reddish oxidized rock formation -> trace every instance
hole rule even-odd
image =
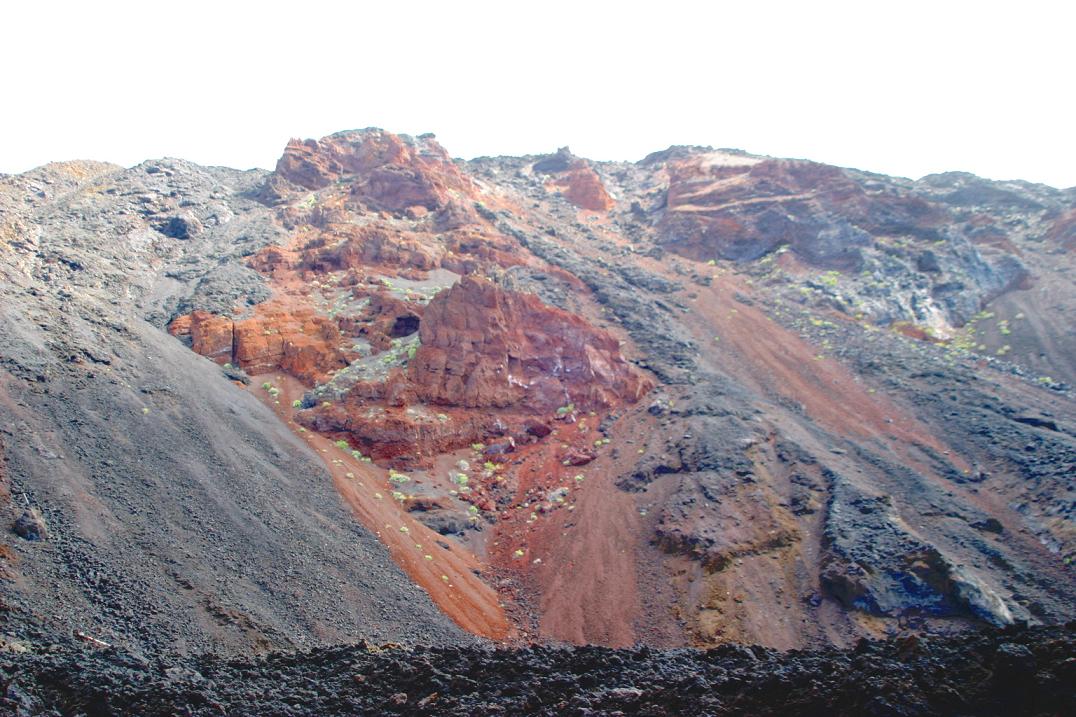
[[[338,346],[341,336],[337,325],[330,319],[316,315],[313,310],[302,308],[288,311],[270,306],[260,307],[256,316],[238,321],[204,311],[196,311],[189,315],[177,318],[170,326],[170,332],[177,336],[189,335],[195,352],[220,363],[232,363],[255,375],[269,372],[279,368],[306,382],[324,381],[329,371],[347,366],[347,358]]]
[[[608,193],[601,179],[595,171],[585,160],[577,159],[571,163],[566,172],[554,180],[554,185],[562,190],[565,198],[573,204],[583,209],[594,211],[607,211],[613,208],[615,203]]]
[[[437,295],[419,315],[407,303],[376,295],[369,308],[372,325],[380,325],[378,332],[403,333],[417,326],[421,343],[404,369],[393,369],[381,379],[355,381],[341,401],[326,402],[302,414],[299,420],[309,428],[326,433],[349,433],[353,443],[376,459],[391,460],[398,465],[424,465],[432,455],[501,436],[508,444],[533,442],[549,434],[552,429],[534,418],[535,413],[548,415],[570,404],[581,410],[599,410],[634,402],[653,385],[622,358],[618,340],[574,315],[542,303],[536,296],[506,290],[485,279],[467,276],[450,289]],[[581,465],[594,457],[579,452],[574,464]]]
[[[582,408],[604,407],[638,399],[651,385],[631,368],[621,355],[618,341],[608,333],[594,328],[577,316],[543,304],[537,297],[503,290],[487,280],[467,276],[454,287],[435,298],[426,309],[420,332],[422,344],[408,370],[418,397],[432,403],[470,407],[524,406],[540,412],[573,403]]]
[[[479,269],[483,261],[506,267],[520,263],[518,245],[486,226],[456,203],[450,203],[443,211],[427,219],[408,223],[386,220],[356,225],[351,216],[334,217],[331,222],[313,226],[312,237],[301,250],[298,267],[320,273],[350,269],[380,268],[384,273],[399,273],[403,270],[414,269],[421,271],[443,268],[460,273],[470,273]],[[264,253],[256,258],[255,269],[273,271],[281,261],[272,253]],[[304,222],[301,218],[293,217],[293,221]]]
[[[387,384],[361,386],[344,401],[319,406],[315,409],[303,412],[296,418],[307,428],[324,433],[347,435],[352,445],[378,461],[387,461],[398,467],[411,467],[428,464],[431,457],[483,439],[495,428],[495,419],[489,415],[475,412],[452,412],[438,416],[428,410],[394,405],[394,396],[387,397],[387,404],[377,403],[383,398],[380,393],[408,387],[390,380]],[[360,398],[359,394],[373,394]]]
[[[487,263],[507,267],[521,262],[518,243],[502,235],[491,223],[495,206],[501,201],[497,196],[480,195],[478,185],[462,172],[430,135],[413,139],[373,129],[335,134],[321,140],[291,141],[264,190],[264,199],[282,204],[275,217],[294,236],[290,249],[268,248],[250,261],[252,267],[271,275],[287,269],[318,274],[350,269],[374,269],[386,275],[443,268],[459,273],[472,273]],[[316,194],[298,200],[298,190],[316,190]]]
[[[329,371],[346,366],[348,362],[337,347],[341,337],[336,324],[326,317],[315,315],[312,309],[273,313],[236,323],[234,332],[235,340],[234,356],[238,364],[250,373],[257,374],[271,371],[277,366],[302,380],[315,381]]]
[[[197,353],[213,360],[231,361],[234,341],[233,336],[233,323],[231,319],[204,311],[196,311],[189,316],[189,332],[192,342],[192,349]],[[172,333],[178,333],[174,324]]]
[[[860,248],[869,244],[871,235],[936,236],[937,227],[946,220],[948,213],[919,197],[890,188],[872,191],[868,183],[858,181],[841,168],[801,160],[765,160],[717,152],[671,161],[668,166],[669,182],[666,212],[660,228],[664,245],[694,259],[723,258],[737,260],[755,260],[786,243],[806,263],[839,270],[858,270],[863,262]]]
[[[320,235],[318,244],[305,253],[304,266],[320,272],[367,267],[373,265],[387,265],[397,267],[410,267],[427,270],[439,267],[447,249],[432,234],[395,230],[372,225],[360,226],[348,223],[332,224]]]
[[[404,301],[385,291],[380,291],[370,295],[370,302],[366,309],[365,318],[372,324],[367,328],[370,334],[380,334],[391,340],[409,336],[418,331],[424,308],[422,304],[411,301]]]
[[[271,245],[260,250],[248,260],[248,266],[262,273],[270,276],[280,270],[287,270],[292,268],[292,258],[287,250],[279,246]]]
[[[442,147],[428,134],[414,139],[375,129],[337,133],[319,140],[291,140],[277,164],[276,176],[305,189],[321,189],[341,180],[349,182],[352,197],[375,208],[396,211],[417,207],[433,210],[444,208],[453,195],[473,195],[474,189],[472,182],[462,174]]]

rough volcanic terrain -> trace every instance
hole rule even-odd
[[[446,715],[894,715],[1067,715],[1076,701],[1075,629],[1073,623],[1056,629],[1014,629],[953,637],[904,638],[880,642],[863,640],[850,650],[825,649],[784,653],[757,646],[725,645],[707,650],[610,649],[599,647],[532,647],[514,650],[450,646],[404,649],[365,643],[248,660],[227,660],[217,657],[151,660],[114,650],[92,653],[64,644],[22,660],[0,655],[0,679],[6,690],[1,705],[17,715],[346,715],[369,714]]]
[[[278,234],[255,201],[243,197],[263,180],[262,174],[200,168],[176,159],[130,168],[80,163],[53,165],[1,181],[6,233],[0,246],[0,402],[5,488],[4,520],[12,527],[27,514],[40,516],[42,534],[6,533],[3,602],[7,630],[35,642],[53,632],[86,634],[106,642],[183,653],[212,649],[243,652],[323,644],[374,631],[383,639],[458,640],[463,636],[398,569],[380,543],[352,520],[337,497],[325,467],[274,415],[213,365],[189,351],[160,328],[178,305],[225,307],[270,296],[260,278],[239,261]],[[180,222],[193,235],[176,238]]]
[[[1007,634],[1049,645],[1040,712],[1054,711],[1071,654],[1070,631],[1025,628],[1063,624],[1075,616],[1076,298],[1073,233],[1076,191],[948,173],[915,180],[706,147],[672,147],[635,162],[591,162],[564,148],[545,156],[454,159],[434,139],[368,129],[288,142],[275,170],[243,172],[163,158],[126,169],[93,161],[54,164],[0,180],[0,511],[8,530],[0,546],[2,638],[41,687],[24,693],[63,712],[86,687],[71,665],[120,684],[115,710],[141,710],[143,678],[175,710],[189,689],[191,710],[259,711],[220,685],[228,670],[281,671],[282,686],[324,666],[323,684],[398,669],[417,680],[445,672],[458,701],[435,706],[405,686],[346,693],[322,712],[398,707],[398,711],[618,709],[654,713],[677,679],[728,695],[705,707],[715,714],[764,710],[755,690],[768,664],[840,681],[869,639],[900,638],[868,649],[885,671],[870,694],[893,702],[892,713],[1002,713],[1009,703],[992,673]],[[569,671],[593,658],[595,671],[640,662],[645,686],[573,691]],[[486,705],[461,690],[494,662],[507,692]],[[150,678],[150,659],[167,659],[184,681],[217,669],[205,688]],[[470,644],[636,647],[635,652],[535,648],[501,655]],[[565,698],[534,702],[516,680],[531,670]],[[952,686],[925,684],[933,664],[958,665],[960,650],[971,656]],[[902,673],[886,673],[922,634],[938,636]],[[361,640],[423,646],[415,653],[332,647]],[[836,709],[890,709],[847,701],[870,696],[835,691]],[[763,646],[714,652],[659,652],[729,643]],[[786,689],[817,706],[815,681]],[[74,636],[91,654],[47,646]],[[269,661],[244,665],[252,653],[274,653]]]

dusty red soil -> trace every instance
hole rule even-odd
[[[601,447],[594,462],[581,466],[564,465],[564,457],[575,450],[588,448],[598,434],[594,429],[602,417],[585,415],[575,424],[560,424],[544,442],[521,450],[511,463],[515,487],[511,509],[502,512],[489,547],[490,559],[499,566],[523,574],[527,590],[536,597],[538,634],[544,638],[580,644],[594,643],[626,647],[638,641],[634,624],[641,610],[635,577],[635,546],[639,539],[633,498],[614,487],[608,447]],[[547,499],[559,490],[563,493],[564,503]]]

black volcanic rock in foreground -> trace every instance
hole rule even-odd
[[[5,690],[0,706],[17,715],[326,715],[391,714],[432,715],[582,715],[605,714],[674,715],[999,715],[1070,715],[1076,706],[1076,623],[1051,628],[1007,628],[951,637],[905,638],[881,642],[862,641],[852,649],[780,652],[759,647],[728,645],[706,650],[674,650],[534,647],[514,650],[469,647],[402,648],[361,645],[268,655],[252,661],[211,658],[148,661],[116,650],[98,652],[67,643],[48,653],[0,657],[0,684]]]

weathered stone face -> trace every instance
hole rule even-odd
[[[266,307],[250,318],[238,320],[201,311],[176,319],[169,328],[174,335],[190,334],[192,350],[219,363],[232,363],[252,375],[263,374],[280,368],[305,381],[316,381],[332,370],[347,364],[339,347],[341,336],[336,323],[307,309],[284,310]]]
[[[417,207],[433,210],[444,207],[452,194],[473,195],[473,186],[470,180],[463,176],[442,147],[432,138],[411,139],[378,130],[364,130],[334,134],[319,140],[291,140],[277,164],[276,175],[304,189],[322,189],[335,182],[349,183],[352,196],[377,208],[394,211]]]
[[[707,162],[707,155],[697,155],[670,162],[666,212],[661,231],[668,248],[695,259],[721,258],[742,261],[756,260],[785,244],[810,265],[845,271],[859,271],[862,261],[859,248],[869,245],[872,233],[932,232],[945,218],[945,212],[910,193],[870,193],[840,168],[797,160],[745,160],[734,164]]]
[[[576,160],[569,166],[565,172],[554,181],[554,186],[561,188],[566,199],[573,204],[582,209],[601,212],[607,211],[615,206],[615,202],[610,196],[601,179],[592,167],[584,160]]]
[[[650,385],[621,358],[618,342],[609,334],[593,328],[574,315],[543,304],[536,297],[503,290],[486,280],[466,276],[457,286],[435,298],[425,312],[420,333],[422,343],[408,372],[419,397],[434,403],[471,407],[525,406],[534,411],[547,411],[573,402],[581,408],[605,407],[627,401],[634,402]]]

